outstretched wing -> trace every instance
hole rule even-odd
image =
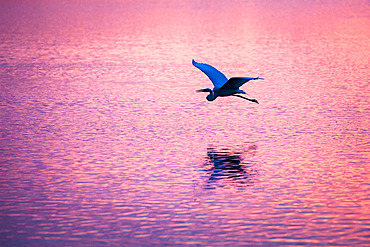
[[[214,86],[214,88],[221,88],[228,80],[225,75],[215,68],[207,64],[202,63],[198,63],[194,61],[194,58],[192,61],[192,64],[206,74],[212,82]]]
[[[237,89],[247,82],[251,80],[255,79],[257,78],[247,77],[232,77],[220,88],[223,89]]]

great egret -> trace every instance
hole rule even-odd
[[[213,91],[209,88],[201,89],[195,92],[207,92],[211,93],[205,98],[209,101],[213,101],[218,97],[230,96],[234,96],[238,97],[254,102],[258,104],[258,101],[255,99],[251,99],[237,94],[246,94],[244,91],[239,89],[242,85],[251,80],[264,79],[259,77],[254,78],[252,77],[234,77],[227,79],[225,75],[215,68],[210,65],[202,63],[196,63],[193,58],[192,64],[206,74],[212,82],[214,86]]]

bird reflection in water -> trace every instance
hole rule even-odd
[[[256,154],[257,150],[257,145],[253,144],[246,147],[245,146],[238,148],[233,149],[227,148],[218,149],[213,147],[207,148],[207,153],[206,162],[203,164],[205,169],[204,170],[208,173],[208,177],[205,188],[208,189],[213,189],[217,187],[217,186],[222,187],[230,186],[232,184],[235,186],[240,187],[251,186],[253,183],[253,179],[258,173],[255,167],[253,162],[250,161],[250,158]]]

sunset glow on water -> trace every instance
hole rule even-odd
[[[165,1],[41,1],[2,1],[0,10],[0,246],[287,246],[368,246],[370,237],[370,189],[369,174],[370,152],[369,64],[370,38],[369,1]],[[205,93],[195,93],[197,89],[213,86],[208,78],[191,64],[192,59],[215,66],[228,77],[237,76],[264,77],[265,80],[250,81],[242,87],[248,97],[258,99],[258,104],[234,97],[222,97],[208,103]]]

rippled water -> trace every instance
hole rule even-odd
[[[298,245],[367,246],[370,238],[369,127],[369,60],[370,42],[369,3],[364,1],[215,1],[2,1],[0,11],[0,210],[0,244],[6,246],[82,246],[86,245],[169,246],[190,245],[203,246],[249,246]],[[190,63],[193,58],[200,62],[210,63],[228,76],[263,76],[266,80],[248,82],[243,88],[251,98],[257,98],[259,105],[234,97],[219,98],[213,102],[206,101],[205,94],[195,93],[196,88],[212,87],[207,77]]]

